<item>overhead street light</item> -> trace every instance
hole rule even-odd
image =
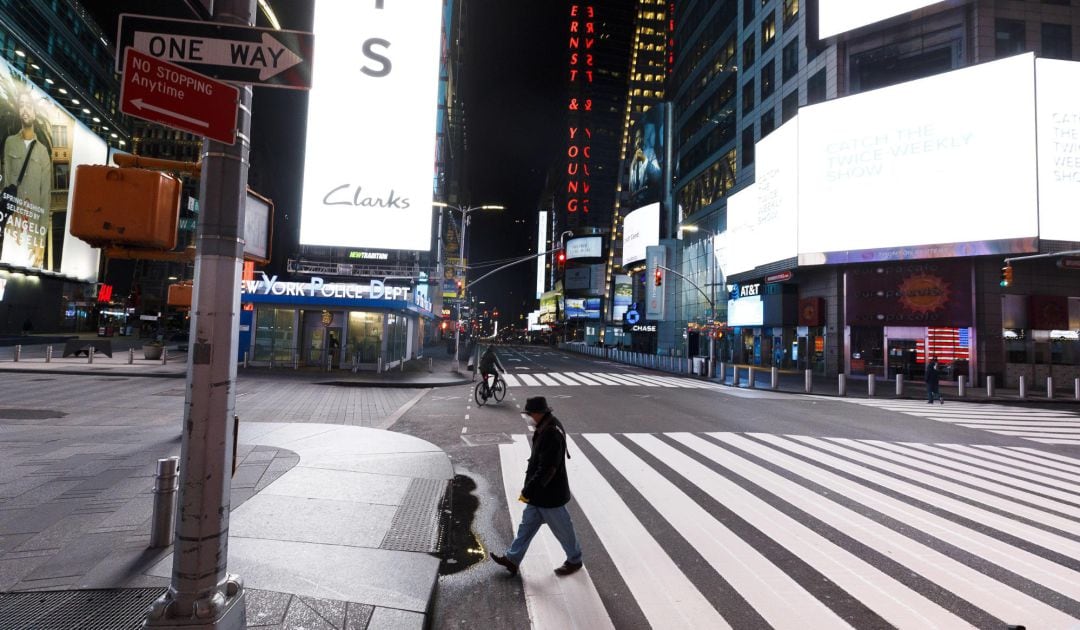
[[[460,241],[459,252],[459,263],[462,268],[462,277],[466,278],[467,269],[464,261],[468,258],[465,255],[465,238],[469,214],[478,210],[505,210],[504,205],[488,204],[478,206],[460,205],[454,205],[443,202],[435,201],[432,206],[458,211],[461,215]],[[461,306],[459,302],[458,309],[457,324],[455,328],[455,351],[454,356],[455,364],[459,363],[461,319]],[[467,289],[467,278],[462,288]],[[460,298],[464,301],[464,293]]]

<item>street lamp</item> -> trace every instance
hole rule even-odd
[[[709,267],[708,274],[711,278],[710,282],[709,299],[711,311],[710,316],[713,324],[716,319],[716,311],[715,288],[717,277],[715,266],[715,252],[711,251],[714,245],[713,240],[716,236],[716,232],[696,225],[689,224],[679,226],[680,232],[687,232],[691,233],[700,232],[704,232],[710,236]],[[715,333],[711,324],[708,328],[709,340],[709,371],[711,372],[713,363],[715,359],[714,344]]]
[[[461,215],[460,241],[459,252],[459,263],[462,268],[463,281],[466,277],[465,252],[465,238],[469,214],[478,210],[505,210],[505,206],[488,204],[479,206],[453,205],[436,201],[433,206],[458,211]],[[459,301],[458,312],[455,330],[455,351],[454,356],[455,364],[459,364],[461,317],[461,306]],[[463,294],[460,299],[465,299]],[[464,288],[467,289],[467,281]]]

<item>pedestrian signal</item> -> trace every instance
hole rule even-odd
[[[1007,265],[1001,268],[1000,286],[1007,287],[1011,285],[1013,281],[1013,270],[1011,265]]]

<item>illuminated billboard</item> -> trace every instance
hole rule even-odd
[[[660,203],[653,203],[628,213],[623,220],[623,242],[622,267],[644,260],[646,256],[646,247],[659,244],[660,218]]]
[[[442,10],[441,0],[414,0],[406,2],[316,2],[313,30],[317,44],[312,87],[309,98],[300,234],[300,244],[309,245],[428,251],[431,246],[432,205]]]
[[[826,38],[938,3],[941,0],[818,0],[819,20],[819,38]]]
[[[665,142],[664,114],[665,110],[663,106],[654,106],[641,114],[631,129],[631,144],[628,165],[629,173],[628,180],[629,206],[634,207],[660,201],[662,197],[663,173],[663,162],[665,154]]]
[[[598,258],[602,256],[602,241],[600,236],[591,236],[587,237],[572,238],[566,241],[565,252],[567,259],[586,258]]]
[[[71,177],[78,164],[100,164],[106,162],[108,151],[105,142],[79,123],[67,112],[17,70],[0,59],[0,134],[3,138],[3,166],[0,184],[0,262],[32,270],[56,271],[77,279],[91,282],[97,279],[99,255],[97,250],[70,236],[67,230],[62,234],[54,234],[52,216],[69,210]]]
[[[1069,61],[1036,59],[1039,186],[1039,213],[1040,237],[1048,240],[1080,241],[1080,136],[1080,63]]]
[[[1011,253],[1034,251],[1038,232],[1038,199],[1036,181],[1034,58],[1028,53],[802,108],[799,113],[798,246],[801,265]]]

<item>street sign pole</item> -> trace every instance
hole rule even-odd
[[[236,143],[231,145],[205,139],[200,188],[201,211],[196,247],[197,251],[181,451],[181,482],[170,588],[149,613],[148,628],[238,630],[246,627],[245,592],[239,576],[227,574],[231,470],[234,436],[236,362],[239,327],[239,301],[244,239],[243,234],[251,120],[252,87],[241,87]],[[217,0],[214,4],[214,21],[247,26],[253,22],[256,0]]]

